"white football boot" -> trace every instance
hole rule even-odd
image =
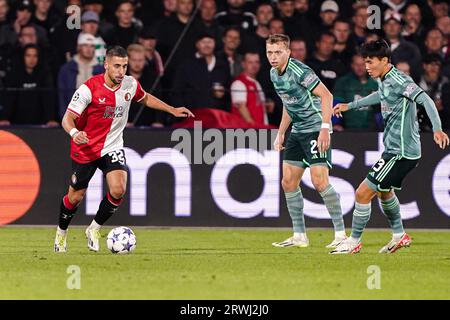
[[[86,236],[88,240],[88,246],[89,250],[97,252],[99,251],[99,241],[101,237],[100,231],[97,229],[92,228],[88,227],[85,232]]]
[[[275,242],[271,244],[275,247],[302,247],[302,248],[310,246],[309,245],[309,241],[307,237],[305,236],[296,236],[298,237],[293,236],[281,242]]]

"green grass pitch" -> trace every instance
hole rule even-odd
[[[332,240],[332,230],[312,229],[308,230],[311,246],[307,248],[273,248],[271,242],[283,240],[290,235],[290,231],[277,229],[186,229],[181,228],[157,229],[133,228],[138,240],[136,251],[128,255],[114,255],[107,250],[105,238],[102,239],[100,252],[95,253],[88,251],[83,229],[74,227],[70,229],[68,239],[68,251],[65,255],[52,253],[55,227],[1,227],[0,235],[0,299],[226,299],[450,299],[450,231],[429,231],[409,230],[413,240],[412,247],[402,249],[390,255],[376,253],[390,238],[390,232],[369,230],[363,235],[363,247],[361,253],[354,255],[329,255],[325,245]],[[72,264],[80,267],[80,290],[69,290],[66,283],[70,275],[66,269]],[[367,268],[371,265],[378,266],[380,271],[380,289],[368,289],[367,282],[374,283]],[[105,237],[110,228],[104,228],[101,234]]]

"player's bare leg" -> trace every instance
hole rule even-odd
[[[371,210],[371,200],[375,197],[377,193],[373,190],[369,186],[366,181],[363,181],[358,188],[356,192],[355,199],[355,209],[353,213],[352,230],[351,237],[344,241],[334,250],[329,253],[334,254],[351,254],[358,253],[362,247],[361,238],[362,233],[370,218]]]
[[[294,234],[293,236],[281,242],[275,242],[271,245],[278,247],[307,247],[309,243],[306,233],[303,211],[303,197],[299,185],[305,169],[303,167],[288,163],[284,160],[283,165],[283,173],[282,186],[285,194],[288,210],[292,220]]]
[[[70,186],[67,195],[63,199],[61,203],[60,215],[59,220],[59,224],[57,228],[54,244],[54,252],[67,252],[67,233],[68,227],[76,211],[86,192],[86,189],[76,190]]]
[[[344,223],[340,201],[340,197],[338,193],[334,190],[333,186],[329,182],[329,168],[324,164],[319,164],[315,165],[311,165],[310,169],[311,171],[311,179],[314,186],[321,196],[328,211],[332,220],[333,226],[334,226],[335,236],[334,240],[325,247],[329,248],[335,248],[343,241],[347,238],[345,231]]]
[[[382,192],[378,194],[381,204],[383,211],[387,218],[393,234],[391,241],[379,250],[379,253],[394,253],[399,249],[403,247],[408,247],[411,243],[411,239],[407,233],[406,234],[404,230],[400,213],[400,205],[398,200],[393,190],[389,192]]]
[[[88,248],[93,251],[99,251],[100,230],[101,226],[115,213],[120,205],[123,201],[123,196],[125,195],[127,182],[127,172],[123,170],[114,170],[106,173],[106,179],[109,191],[100,204],[96,215],[89,227],[85,231],[88,242]]]

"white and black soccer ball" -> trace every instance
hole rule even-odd
[[[120,226],[122,227],[117,227],[113,229],[108,233],[107,238],[107,247],[112,253],[123,254],[131,253],[136,247],[136,237],[132,230],[128,227]]]

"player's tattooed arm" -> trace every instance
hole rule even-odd
[[[319,152],[325,152],[329,149],[330,145],[330,133],[329,133],[331,125],[331,119],[333,112],[333,107],[332,109],[333,101],[333,97],[331,93],[321,81],[314,89],[312,92],[315,96],[321,97],[322,117],[322,128],[321,128],[317,143]]]
[[[176,108],[169,105],[162,101],[156,97],[148,93],[146,93],[145,97],[142,101],[142,104],[143,102],[145,106],[155,109],[159,110],[164,111],[171,114],[176,117],[195,117],[193,113],[188,109],[184,107],[180,107]]]

